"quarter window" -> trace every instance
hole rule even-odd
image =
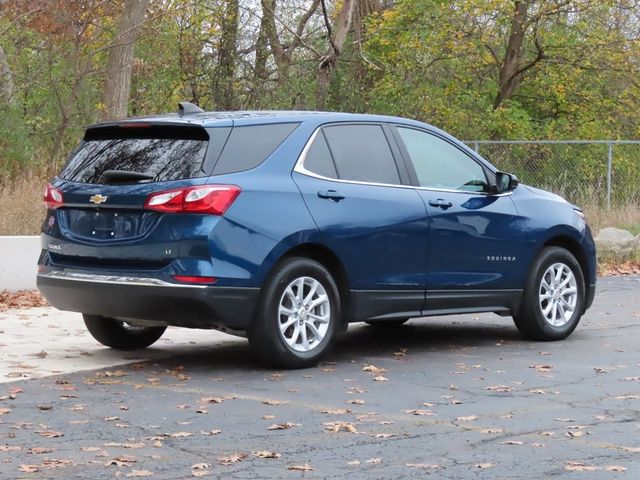
[[[316,136],[308,151],[304,160],[304,166],[307,171],[330,178],[337,178],[337,172],[329,149],[323,133],[321,130]]]
[[[325,127],[323,131],[333,158],[339,179],[376,183],[391,184],[401,184],[399,174],[390,148],[381,126],[373,125],[341,125]]]
[[[420,186],[424,187],[479,192],[487,192],[489,188],[485,172],[482,166],[452,144],[431,134],[414,129],[398,127],[397,129],[404,144],[415,169]]]

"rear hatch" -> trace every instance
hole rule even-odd
[[[145,202],[152,193],[206,183],[205,161],[209,144],[209,133],[203,127],[184,124],[172,125],[128,122],[118,125],[100,126],[88,129],[84,138],[51,188],[58,190],[64,201],[57,209],[54,203],[44,226],[44,233],[48,236],[50,256],[53,262],[67,267],[163,268],[177,256],[176,242],[181,233],[189,236],[189,224],[201,222],[200,216],[181,216],[180,225],[162,225],[163,213],[145,209]]]

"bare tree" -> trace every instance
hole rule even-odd
[[[237,103],[234,94],[234,86],[235,76],[238,38],[239,4],[238,0],[226,0],[223,13],[221,25],[222,33],[218,51],[218,61],[213,80],[213,100],[217,109],[227,110],[231,110],[237,107]]]
[[[131,86],[132,67],[134,55],[134,46],[145,18],[149,0],[126,0],[124,8],[119,21],[117,33],[114,43],[109,52],[104,94],[104,102],[106,106],[103,119],[119,119],[127,116],[129,95]]]
[[[329,17],[326,6],[325,0],[321,1],[327,31],[327,35],[330,45],[329,51],[320,59],[318,78],[318,101],[320,108],[324,108],[327,102],[328,91],[330,82],[338,60],[343,50],[346,39],[351,27],[354,11],[358,0],[343,0],[341,8],[338,17],[334,26],[332,26]]]

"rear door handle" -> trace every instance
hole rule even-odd
[[[428,204],[434,207],[438,207],[444,210],[445,210],[453,206],[453,204],[443,199],[438,199],[434,200],[430,200]]]
[[[332,200],[336,202],[342,200],[346,197],[334,190],[328,190],[326,191],[319,191],[317,194],[319,198],[328,199]]]

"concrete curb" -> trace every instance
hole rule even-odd
[[[40,236],[0,236],[0,291],[5,290],[13,291],[27,289],[36,289],[37,261],[41,251]]]

